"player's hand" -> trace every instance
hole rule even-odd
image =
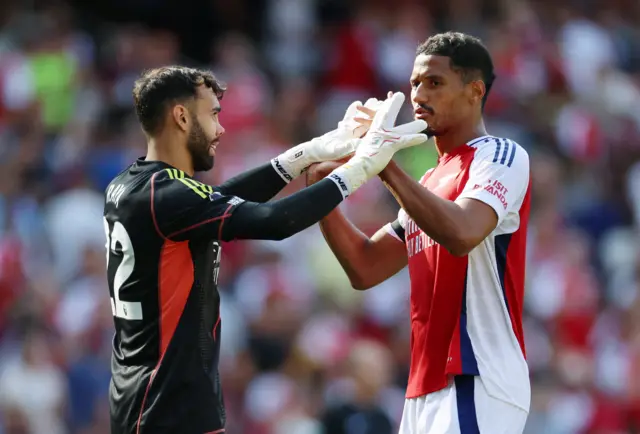
[[[371,125],[377,111],[380,107],[384,101],[379,100],[374,98],[370,98],[365,105],[360,105],[356,107],[358,112],[353,120],[358,123],[368,131]],[[393,92],[389,91],[386,98],[390,98],[393,96]]]
[[[375,98],[369,98],[364,105],[359,101],[353,102],[346,110],[344,118],[339,123],[337,128],[321,137],[326,141],[328,146],[331,147],[331,142],[336,139],[347,141],[351,139],[355,139],[363,137],[369,129],[370,125],[375,113],[383,102]]]
[[[397,151],[426,142],[428,138],[426,134],[420,133],[427,128],[427,123],[422,120],[417,120],[395,127],[394,125],[405,98],[403,93],[395,93],[383,103],[375,115],[370,129],[364,138],[360,140],[354,155],[347,163],[333,171],[330,177],[335,175],[347,184],[347,195],[357,189],[365,182],[382,171],[387,165]],[[337,183],[337,178],[333,178]]]
[[[290,149],[272,160],[272,165],[284,179],[288,182],[298,176],[312,164],[325,161],[338,160],[354,153],[357,145],[357,139],[363,136],[368,130],[369,126],[355,120],[359,108],[375,109],[380,103],[377,99],[371,98],[364,105],[359,101],[353,102],[347,109],[343,118],[338,124],[337,128],[321,136]],[[366,120],[368,115],[364,114],[359,117]]]
[[[315,163],[310,166],[306,172],[306,185],[310,186],[318,182],[328,176],[332,171],[341,166],[345,163],[351,158],[347,157],[343,158],[343,159],[335,161],[330,161]]]

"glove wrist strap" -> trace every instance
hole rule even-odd
[[[314,161],[310,161],[310,156],[306,148],[312,143],[310,142],[306,142],[290,149],[279,155],[271,160],[272,167],[281,177],[287,184],[304,172]]]
[[[327,177],[337,184],[345,199],[369,179],[360,162],[351,162],[351,161],[336,169]]]

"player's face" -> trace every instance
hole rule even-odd
[[[464,83],[459,73],[451,69],[450,57],[420,54],[416,57],[410,81],[412,88],[411,95],[415,118],[424,120],[429,124],[427,134],[435,136],[441,136],[457,126],[471,115],[474,108],[474,99],[470,97],[472,92],[468,85]]]
[[[188,137],[187,146],[192,158],[195,171],[205,171],[209,170],[213,167],[215,154],[220,138],[225,131],[219,121],[220,103],[213,91],[205,86],[201,86],[198,90],[198,94],[191,114],[193,121]]]

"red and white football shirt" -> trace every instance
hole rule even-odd
[[[407,398],[419,397],[447,387],[448,376],[464,374],[480,375],[489,394],[528,411],[530,403],[530,384],[524,344],[522,320],[525,274],[526,239],[530,197],[529,191],[530,179],[528,153],[520,146],[509,139],[483,136],[457,148],[440,158],[436,167],[428,171],[419,182],[439,197],[453,201],[463,198],[470,198],[484,202],[494,209],[498,217],[497,228],[465,257],[456,257],[427,236],[402,209],[399,214],[400,229],[397,224],[387,226],[390,233],[406,242],[411,283],[411,363]]]

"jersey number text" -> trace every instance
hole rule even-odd
[[[112,313],[116,317],[131,320],[143,320],[141,302],[120,301],[120,289],[133,272],[135,264],[135,257],[132,242],[124,226],[119,222],[115,222],[111,231],[106,217],[103,221],[107,241],[106,245],[107,251],[107,270],[109,270],[109,262],[112,255],[117,259],[121,258],[120,262],[117,266],[113,280],[113,293],[111,300]]]

